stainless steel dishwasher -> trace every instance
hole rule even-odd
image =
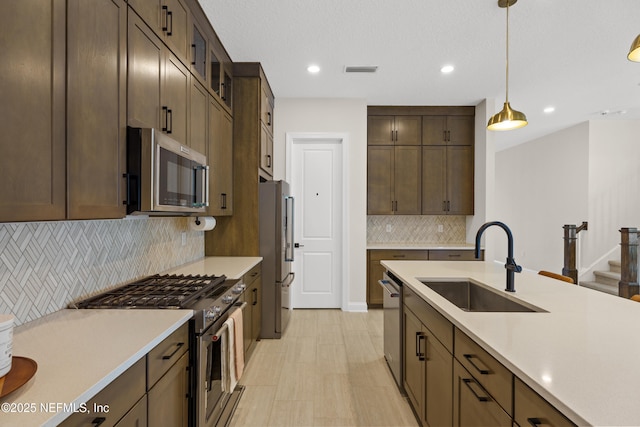
[[[383,289],[384,346],[384,356],[400,391],[404,396],[403,379],[403,339],[404,335],[402,317],[402,282],[390,272],[386,271],[383,276],[383,279],[378,281],[379,284]]]

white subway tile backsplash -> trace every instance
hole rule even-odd
[[[204,232],[190,231],[187,218],[142,218],[110,220],[10,223],[0,223],[0,313],[14,314],[18,325],[66,307],[70,302],[141,277],[161,272],[168,269],[204,257]],[[186,245],[182,246],[182,232],[186,233]]]

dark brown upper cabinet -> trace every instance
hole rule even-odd
[[[368,122],[367,130],[368,140],[368,145],[421,145],[421,116],[397,116],[387,115],[389,116],[368,115]]]
[[[453,115],[449,116],[422,116],[422,145],[474,145],[474,133],[475,120],[474,116],[460,116]]]

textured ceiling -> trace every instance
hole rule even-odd
[[[506,10],[498,7],[495,0],[201,0],[202,7],[233,61],[257,61],[262,63],[276,97],[300,97],[365,98],[368,105],[476,105],[486,98],[495,100],[497,113],[505,99],[505,38]],[[640,118],[640,63],[629,62],[626,57],[630,44],[640,32],[640,0],[521,0],[510,9],[510,77],[509,96],[512,107],[526,114],[530,124],[523,129],[495,134],[496,148],[503,149],[591,119]],[[378,65],[376,74],[344,74],[345,65]],[[312,62],[322,67],[318,75],[310,75],[305,69]],[[440,67],[452,63],[456,68],[451,75],[441,75]],[[556,107],[554,114],[544,114],[543,109],[548,106]],[[601,115],[604,109],[614,114]]]

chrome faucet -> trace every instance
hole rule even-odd
[[[480,245],[481,237],[484,231],[491,226],[499,226],[506,232],[508,240],[508,254],[505,265],[506,273],[506,291],[511,292],[515,292],[514,279],[514,273],[519,273],[523,270],[521,266],[517,265],[513,257],[513,236],[511,231],[508,226],[501,222],[495,221],[483,224],[478,231],[476,235],[475,250],[475,258],[480,258]]]

